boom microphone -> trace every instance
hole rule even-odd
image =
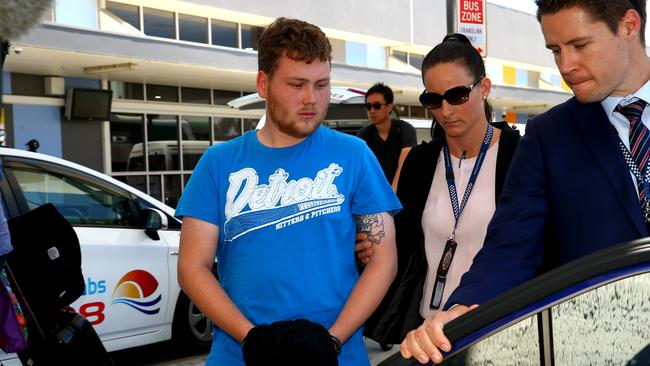
[[[20,36],[27,31],[40,20],[45,10],[50,8],[52,0],[0,0],[0,40],[10,40]]]

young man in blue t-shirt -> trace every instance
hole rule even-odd
[[[196,167],[179,203],[176,214],[183,218],[178,269],[179,282],[183,290],[215,324],[213,346],[207,365],[248,365],[298,364],[311,365],[370,365],[359,329],[381,300],[397,272],[392,214],[401,208],[372,153],[362,140],[320,126],[329,106],[331,47],[324,33],[316,26],[297,20],[279,18],[265,30],[259,41],[257,87],[259,94],[267,100],[265,127],[258,131],[250,131],[239,138],[216,145],[207,150]],[[358,230],[367,232],[375,247],[373,257],[359,277],[354,256],[355,234]],[[218,281],[212,274],[215,253],[218,261]]]

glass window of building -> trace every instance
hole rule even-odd
[[[144,175],[128,175],[126,176],[114,175],[113,178],[131,186],[139,190],[144,193],[147,193],[146,176]]]
[[[426,117],[426,110],[424,107],[418,106],[410,106],[410,117],[415,118],[420,118],[425,119]]]
[[[207,104],[211,103],[210,93],[210,89],[191,88],[187,87],[181,87],[181,101],[184,103]]]
[[[424,56],[422,55],[417,54],[409,53],[409,64],[419,70],[421,69],[422,64]]]
[[[211,22],[212,44],[217,45],[236,48],[238,47],[237,24],[235,23],[212,19]]]
[[[106,1],[106,10],[125,22],[129,24],[135,28],[139,30],[141,29],[140,24],[140,20],[139,7],[134,5],[124,4],[111,1]]]
[[[528,71],[526,70],[520,69],[516,69],[515,74],[516,85],[519,86],[523,87],[527,87],[529,83],[528,80]]]
[[[225,141],[230,140],[241,135],[242,134],[241,119],[237,118],[213,117],[214,127],[214,141]]]
[[[345,63],[350,65],[361,66],[366,66],[367,58],[367,48],[365,44],[350,41],[346,41],[345,46]]]
[[[409,107],[405,105],[395,104],[394,105],[394,109],[396,113],[400,116],[408,116],[409,114]]]
[[[232,91],[218,90],[214,89],[216,90],[213,90],[213,99],[214,97],[213,103],[216,105],[226,105],[228,102],[241,96],[241,93],[236,91]]]
[[[208,25],[207,18],[200,17],[183,14],[179,14],[179,18],[178,22],[179,26],[179,39],[181,40],[202,43],[208,43]]]
[[[144,134],[144,120],[143,115],[139,114],[115,113],[111,114],[110,123],[111,164],[111,172],[141,171],[145,171],[145,166],[143,150]]]
[[[150,175],[149,178],[149,189],[148,194],[160,201],[163,202],[162,189],[162,175]]]
[[[493,84],[503,84],[503,80],[504,76],[503,72],[503,68],[501,65],[490,62],[486,62],[485,65],[487,75],[490,79]]]
[[[265,28],[250,25],[246,25],[242,24],[241,27],[241,48],[246,49],[250,49],[257,50],[258,46],[258,42],[261,35]]]
[[[57,23],[90,28],[97,28],[97,17],[98,11],[97,6],[98,2],[95,0],[79,0],[75,1],[55,1],[55,19]]]
[[[176,39],[176,35],[174,13],[150,8],[143,8],[143,16],[144,28],[143,30],[146,35],[165,38]]]
[[[11,90],[12,94],[18,95],[33,96],[45,96],[44,84],[44,78],[39,75],[24,74],[16,73],[11,73]]]
[[[405,63],[409,62],[408,61],[408,56],[407,52],[406,52],[394,50],[392,52],[392,57],[393,57]]]
[[[192,140],[197,140],[210,141],[210,122],[209,117],[205,116],[181,116],[181,133],[183,141]],[[189,170],[186,167],[185,170]]]
[[[259,119],[243,119],[243,126],[244,132],[255,129],[259,121]]]
[[[166,102],[178,102],[178,87],[150,84],[146,84],[147,92],[147,100],[153,101]]]
[[[176,174],[172,175],[164,175],[164,180],[165,184],[164,189],[164,197],[163,202],[171,207],[176,207],[180,198],[182,190],[181,181],[181,176]]]
[[[386,48],[381,46],[367,45],[367,66],[370,67],[382,69],[385,69],[387,61],[386,56]]]
[[[182,147],[182,153],[183,171],[190,171],[194,169],[203,153],[210,145],[210,118],[202,116],[182,116],[180,121],[181,125]]]
[[[144,98],[144,85],[140,83],[135,83],[116,81],[110,81],[110,88],[113,92],[113,99],[120,99],[143,100]]]
[[[147,114],[147,134],[148,140],[147,144],[149,171],[175,171],[180,170],[178,142],[178,117],[174,115],[167,115]]]

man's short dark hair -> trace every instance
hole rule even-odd
[[[577,7],[582,9],[592,16],[594,20],[604,22],[614,34],[618,34],[618,25],[620,20],[629,9],[633,9],[639,13],[641,20],[640,38],[642,46],[645,46],[646,7],[646,0],[535,0],[538,7],[537,14],[537,18],[540,22],[543,15],[554,14],[561,10],[573,7]]]
[[[372,94],[379,93],[383,95],[385,103],[388,104],[392,104],[394,99],[394,97],[392,89],[388,86],[380,82],[375,84],[372,87],[366,91],[365,100],[367,101],[368,96]]]
[[[300,20],[281,17],[277,19],[264,30],[259,40],[258,47],[258,69],[271,76],[276,68],[280,58],[286,54],[291,60],[309,63],[317,59],[321,61],[326,61],[331,62],[331,44],[326,36],[319,27],[314,25]]]

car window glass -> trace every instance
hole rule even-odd
[[[120,195],[103,189],[96,185],[73,177],[55,173],[25,168],[13,168],[14,175],[26,200],[27,205],[30,210],[47,203],[53,204],[66,219],[75,225],[134,227],[140,226],[137,211],[131,206],[129,197]]]
[[[524,319],[472,345],[466,349],[445,360],[441,365],[449,366],[452,365],[477,365],[539,365],[540,359],[538,324],[536,316]]]
[[[650,343],[650,327],[648,322],[650,311],[650,298],[647,293],[650,288],[650,272],[623,279],[589,291],[553,307],[552,312],[553,345],[556,365],[646,365],[649,361],[647,351],[645,361],[638,358]]]

